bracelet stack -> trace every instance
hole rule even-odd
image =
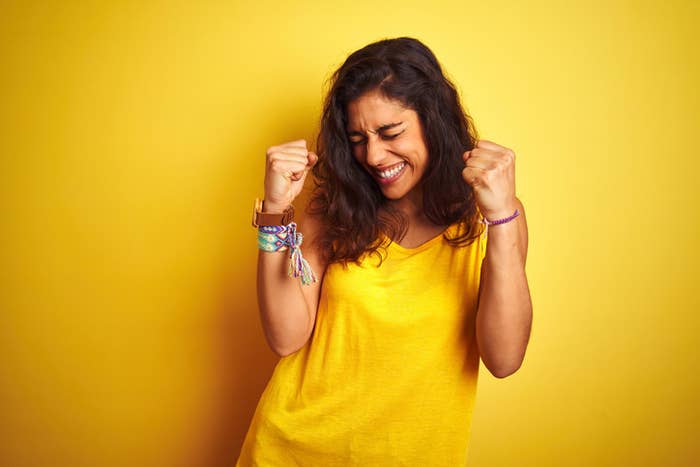
[[[317,280],[308,262],[303,258],[300,247],[303,240],[303,235],[295,230],[297,226],[295,222],[292,222],[287,225],[260,225],[258,228],[258,249],[268,252],[290,251],[290,260],[288,273],[290,277],[299,277],[303,285],[307,285]]]

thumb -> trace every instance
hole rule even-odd
[[[309,151],[307,159],[307,164],[303,171],[298,173],[294,180],[295,181],[299,181],[303,183],[305,180],[309,172],[314,166],[317,162],[319,158],[315,153]]]
[[[312,168],[315,166],[319,159],[318,155],[316,153],[309,151],[308,155],[308,159],[307,170]]]

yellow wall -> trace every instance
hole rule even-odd
[[[686,466],[700,455],[696,440],[700,420],[697,336],[700,331],[698,181],[698,89],[698,2],[478,2],[358,1],[346,4],[319,1],[299,2],[103,2],[4,2],[0,16],[0,464],[10,466],[231,466],[255,405],[276,360],[264,342],[254,299],[255,232],[249,225],[252,200],[262,194],[263,154],[270,145],[302,137],[315,138],[323,82],[350,52],[378,38],[410,35],[427,42],[458,84],[481,135],[516,150],[517,193],[526,205],[530,228],[529,276],[535,315],[530,347],[519,373],[499,381],[482,368],[470,453],[470,466]]]

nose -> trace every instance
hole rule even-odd
[[[385,149],[381,140],[378,135],[370,135],[367,140],[366,147],[366,163],[371,166],[375,167],[380,166],[385,157],[386,153]]]

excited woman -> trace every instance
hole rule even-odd
[[[532,309],[526,276],[527,230],[523,207],[515,194],[514,151],[491,141],[478,140],[472,120],[466,114],[453,84],[445,76],[434,54],[418,40],[406,37],[375,42],[351,54],[334,74],[324,106],[316,154],[301,139],[268,148],[264,202],[256,208],[254,224],[259,228],[258,295],[261,320],[269,346],[282,357],[261,397],[238,460],[238,466],[361,466],[375,465],[456,466],[465,464],[480,359],[493,375],[502,379],[520,368],[530,336]],[[305,215],[297,230],[291,206],[311,170],[316,184]]]

